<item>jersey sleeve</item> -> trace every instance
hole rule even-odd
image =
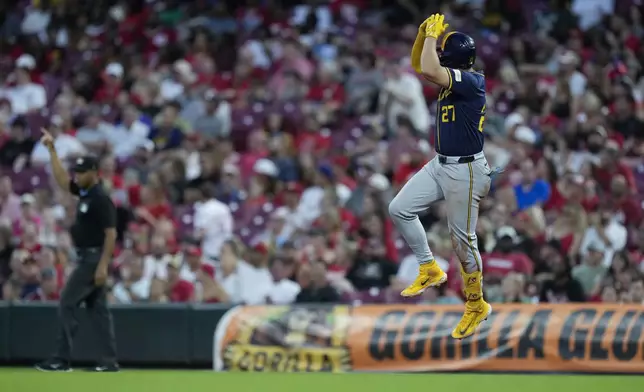
[[[481,88],[479,79],[473,73],[445,67],[449,75],[449,85],[448,89],[462,96],[471,97],[481,94]]]

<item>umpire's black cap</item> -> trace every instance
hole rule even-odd
[[[82,173],[90,171],[94,171],[98,170],[98,162],[97,158],[90,156],[83,156],[85,157],[80,157],[75,160],[72,170],[75,172]]]

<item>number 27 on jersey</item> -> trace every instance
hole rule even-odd
[[[454,105],[446,105],[441,107],[441,122],[445,123],[452,122],[456,120],[455,109]],[[484,125],[485,119],[485,115],[481,115],[478,126],[478,131],[483,132]]]

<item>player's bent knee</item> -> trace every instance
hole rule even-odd
[[[389,204],[388,209],[389,215],[393,218],[399,218],[404,219],[408,217],[409,213],[407,213],[401,203],[399,198],[394,198]]]

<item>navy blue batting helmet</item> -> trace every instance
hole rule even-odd
[[[476,59],[476,50],[475,43],[472,37],[460,32],[450,32],[445,35],[440,46],[439,51],[440,64],[446,67],[458,69],[468,69],[472,67]]]

